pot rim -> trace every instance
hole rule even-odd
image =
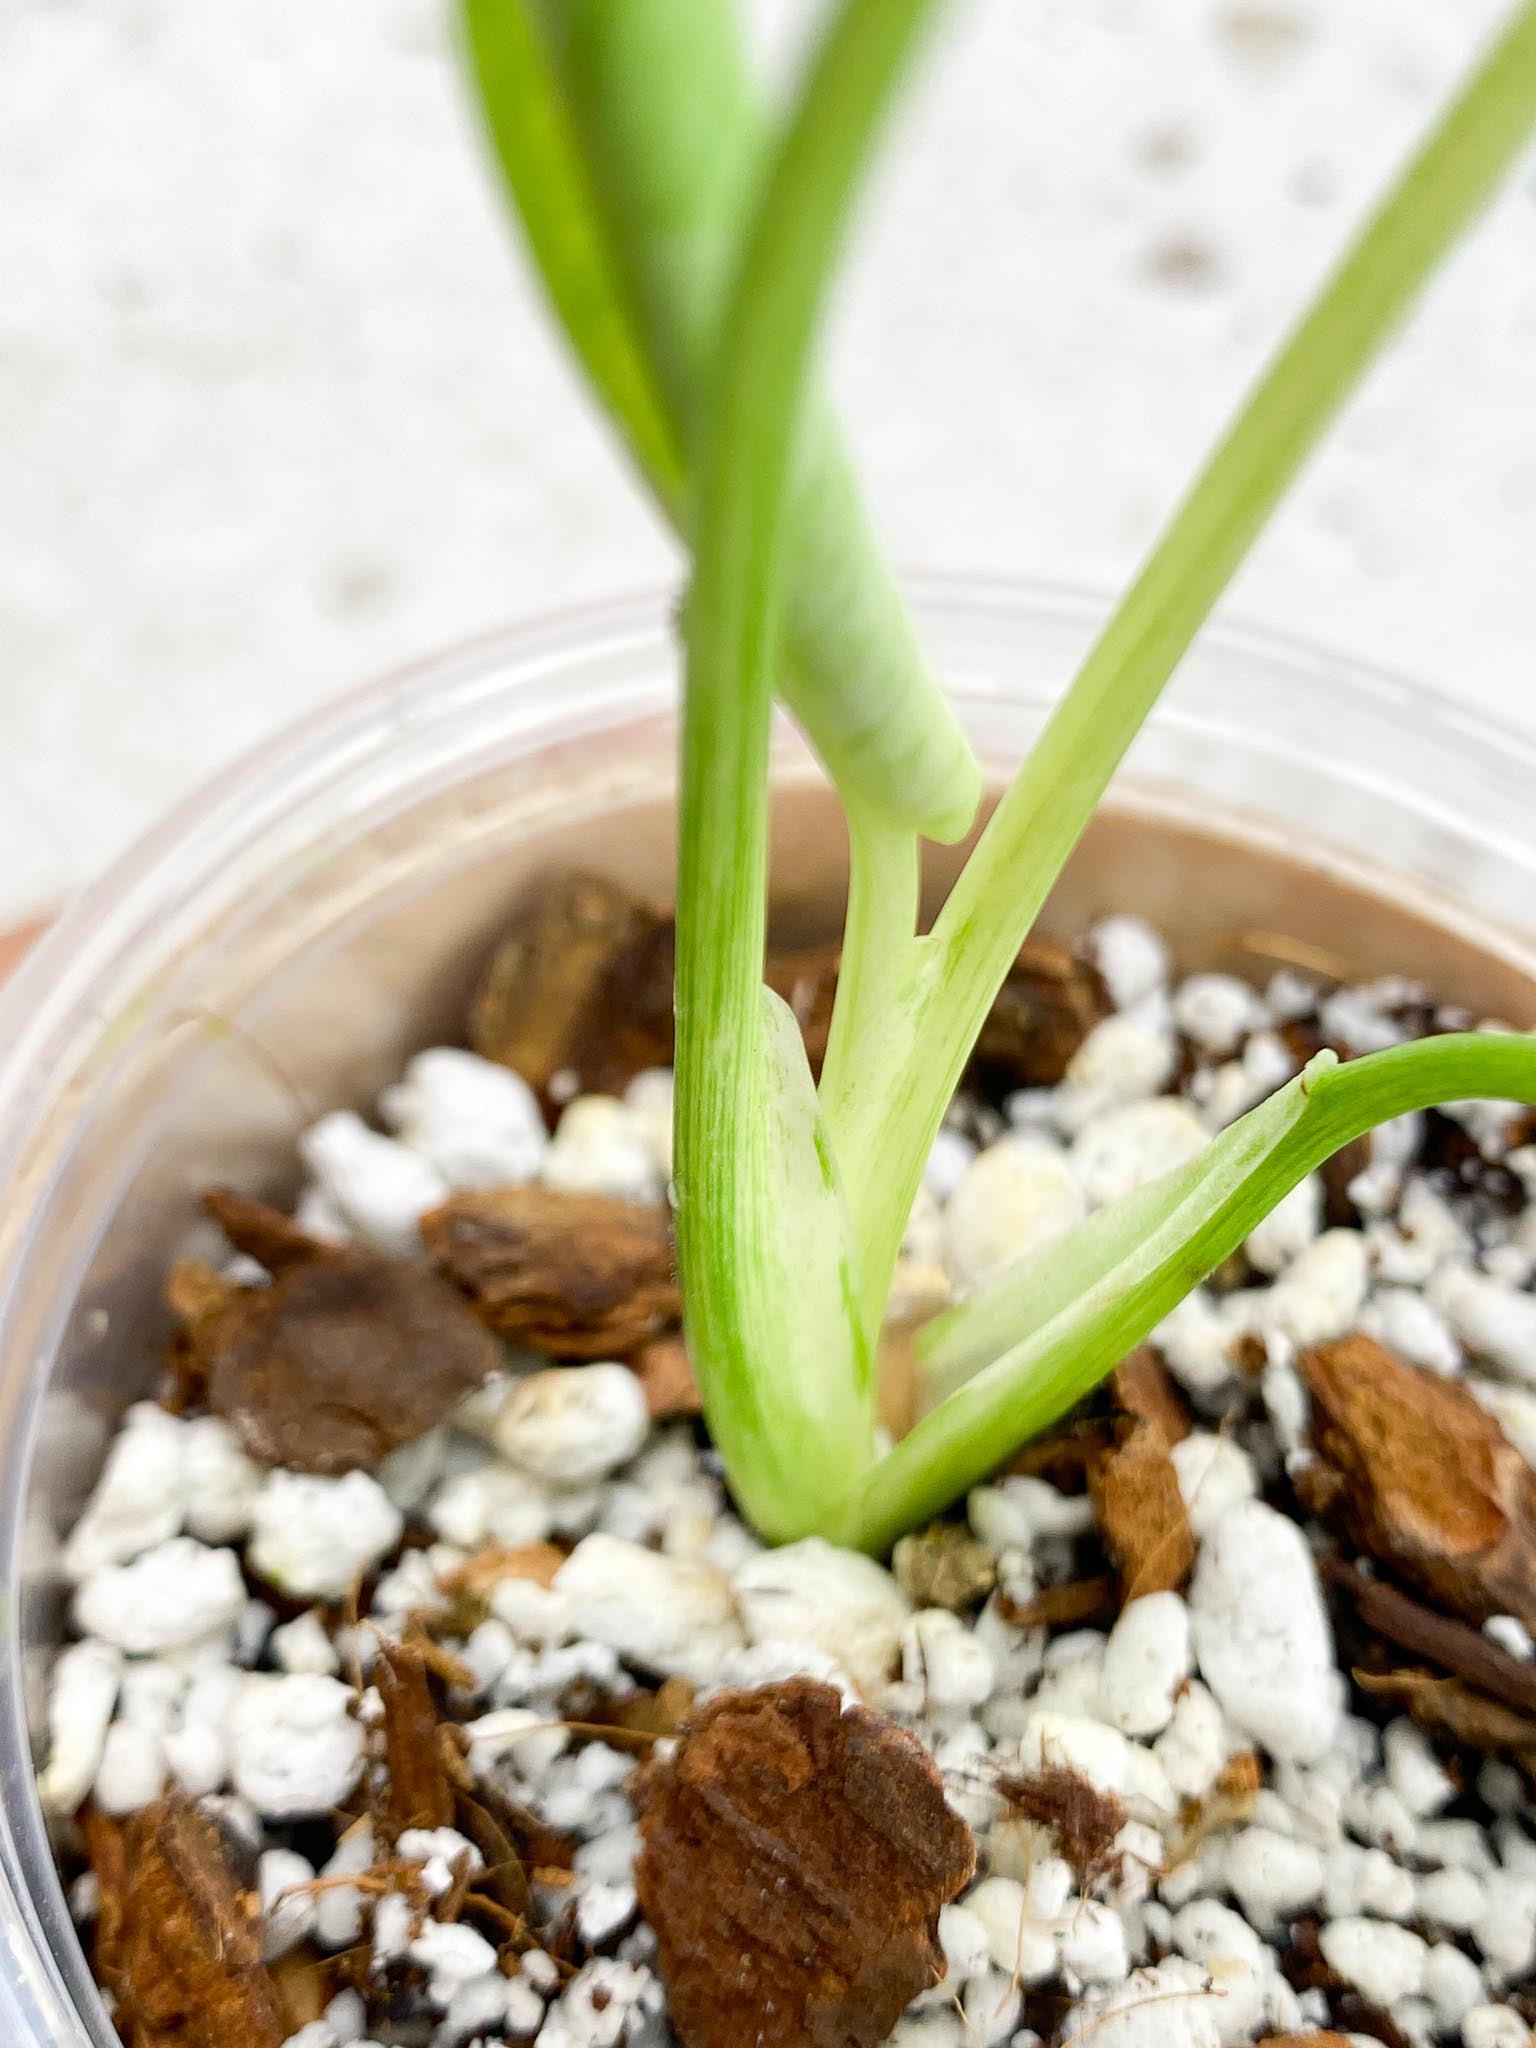
[[[669,645],[678,589],[653,587],[645,592],[576,604],[475,636],[353,688],[284,727],[203,782],[138,839],[71,903],[0,995],[0,1185],[23,1167],[38,1129],[58,1111],[56,1077],[79,1057],[80,1047],[111,1032],[121,990],[133,987],[135,963],[162,941],[163,926],[286,817],[392,745],[425,742],[490,698],[515,701],[522,686],[627,650]],[[13,2013],[17,2043],[113,2041],[100,2000],[87,2003],[54,1939],[66,1907],[56,1875],[50,1893],[20,1880],[42,1872],[33,1852],[44,1830],[22,1727],[20,1605],[7,1586],[0,1663],[0,1764],[0,2020]],[[1201,653],[1276,664],[1303,682],[1334,685],[1378,720],[1406,726],[1496,782],[1512,775],[1536,788],[1536,736],[1449,701],[1438,690],[1303,637],[1224,620],[1201,633]],[[938,574],[906,579],[916,609],[980,622],[1034,617],[1090,636],[1111,601],[1091,585],[986,575]],[[0,1548],[15,1559],[25,1488],[19,1483],[0,1505]],[[1201,733],[1230,741],[1259,736],[1238,713],[1224,721],[1208,709],[1190,721]],[[1522,864],[1536,874],[1536,834],[1497,836],[1492,827],[1487,844],[1517,845]],[[21,1481],[30,1465],[31,1443],[0,1446],[6,1467]],[[1371,762],[1361,762],[1355,785],[1391,792]],[[592,691],[598,713],[635,701]],[[1007,680],[971,692],[1008,699]],[[1217,830],[1231,821],[1213,804],[1210,819]],[[24,1176],[16,1185],[22,1208],[30,1195]],[[1176,698],[1163,717],[1179,722]],[[528,687],[527,717],[539,716]]]
[[[80,1018],[89,987],[102,980],[164,909],[157,891],[191,857],[200,876],[291,803],[294,791],[327,779],[387,730],[437,720],[474,702],[486,681],[502,679],[509,663],[523,670],[670,632],[682,586],[675,584],[565,606],[474,635],[352,687],[269,736],[196,786],[73,898],[0,993],[0,1181],[13,1169],[32,1120],[24,1116],[7,1132],[17,1088],[46,1046]],[[1219,617],[1198,636],[1201,648],[1279,659],[1292,668],[1344,678],[1357,694],[1431,732],[1439,730],[1463,752],[1476,749],[1506,772],[1513,761],[1536,779],[1536,737],[1386,666],[1334,651],[1320,640]],[[1092,631],[1113,603],[1102,585],[977,573],[923,572],[902,579],[915,605],[1054,614]]]

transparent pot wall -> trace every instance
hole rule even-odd
[[[674,656],[661,600],[507,635],[370,689],[286,736],[197,798],[68,916],[0,1006],[0,1562],[7,1576],[5,1667],[0,1676],[0,2040],[24,2048],[115,2040],[72,1934],[32,1792],[29,1738],[60,1610],[49,1557],[95,1471],[117,1414],[147,1384],[164,1321],[158,1291],[168,1259],[196,1244],[196,1193],[213,1180],[285,1194],[293,1131],[325,1105],[368,1102],[414,1046],[458,1032],[464,999],[518,884],[542,865],[577,861],[662,897],[670,890]],[[1236,634],[1212,634],[1187,666],[1054,901],[1049,920],[1067,930],[1112,907],[1158,917],[1186,962],[1259,958],[1269,933],[1346,961],[1354,972],[1419,972],[1476,1010],[1536,1022],[1536,966],[1525,937],[1536,901],[1535,759],[1523,742],[1458,721],[1434,700],[1310,652]],[[1093,629],[1097,603],[1049,592],[948,584],[922,588],[924,634],[996,782],[1018,760]],[[786,731],[779,758],[775,915],[787,939],[831,930],[841,904],[844,852],[838,816],[804,751]],[[958,856],[932,861],[935,895]]]

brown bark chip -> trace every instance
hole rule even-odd
[[[1056,1086],[1064,1077],[1067,1066],[1089,1032],[1110,1011],[1106,990],[1096,970],[1059,942],[1036,937],[1025,944],[996,999],[977,1042],[974,1062],[995,1085],[1007,1087]]]
[[[232,1245],[275,1274],[320,1258],[333,1257],[342,1249],[308,1233],[279,1210],[226,1188],[212,1188],[203,1196],[203,1207],[210,1218],[217,1223]]]
[[[1119,1443],[1089,1469],[1090,1491],[1108,1549],[1121,1569],[1126,1602],[1150,1592],[1180,1589],[1192,1568],[1196,1547],[1166,1437],[1158,1424],[1136,1418],[1122,1432]]]
[[[1314,2032],[1267,2036],[1258,2044],[1258,2048],[1351,2048],[1348,2037],[1333,2031],[1316,2031]]]
[[[423,1237],[446,1278],[468,1298],[479,1317],[499,1335],[564,1359],[622,1358],[678,1322],[681,1314],[670,1213],[665,1207],[529,1186],[462,1192],[422,1220]]]
[[[1353,1335],[1305,1353],[1298,1364],[1313,1399],[1313,1438],[1323,1464],[1342,1482],[1332,1490],[1331,1513],[1358,1547],[1392,1566],[1440,1602],[1475,1623],[1497,1613],[1511,1613],[1536,1628],[1536,1473],[1505,1437],[1499,1425],[1461,1386],[1407,1364],[1364,1335]]]
[[[557,1074],[573,1074],[584,1092],[619,1093],[640,1070],[672,1063],[674,936],[672,922],[609,880],[591,874],[568,872],[549,876],[518,906],[492,959],[471,1010],[469,1037],[477,1053],[512,1068],[545,1096]]]
[[[698,1415],[701,1411],[701,1401],[685,1340],[680,1333],[669,1333],[642,1344],[629,1362],[641,1384],[650,1417],[654,1422]]]
[[[369,1252],[338,1248],[280,1271],[269,1286],[243,1290],[199,1331],[199,1348],[206,1367],[208,1406],[231,1421],[249,1452],[260,1460],[310,1473],[333,1474],[375,1465],[395,1448],[422,1435],[503,1364],[500,1349],[452,1288],[425,1270]]]
[[[1505,1650],[1479,1630],[1421,1604],[1382,1580],[1372,1578],[1336,1560],[1324,1560],[1325,1577],[1366,1629],[1465,1682],[1473,1689],[1519,1712],[1536,1715],[1536,1665]]]
[[[1169,1447],[1183,1440],[1191,1433],[1192,1425],[1188,1406],[1156,1349],[1147,1343],[1130,1352],[1110,1376],[1110,1394],[1116,1406],[1127,1414],[1159,1426]]]
[[[971,1832],[946,1805],[937,1768],[913,1737],[863,1707],[844,1712],[837,1690],[805,1679],[717,1697],[684,1734],[673,1756],[648,1766],[643,1778],[642,1851],[636,1874],[641,1906],[655,1932],[674,2025],[684,2048],[875,2048],[916,1994],[938,1980],[945,1966],[936,1936],[939,1909],[968,1883],[976,1862]]]
[[[86,1820],[87,1848],[102,1891],[95,1957],[98,1975],[117,2001],[117,2024],[129,2048],[277,2048],[286,2033],[271,1978],[262,1963],[260,1919],[250,1895],[242,1892],[218,1826],[189,1800],[178,1796],[143,1809],[119,1825],[91,1809]]]
[[[433,1829],[452,1826],[455,1807],[454,1789],[446,1769],[439,1737],[440,1716],[432,1694],[426,1661],[417,1649],[381,1639],[373,1672],[382,1707],[388,1782],[384,1813],[393,1837],[410,1828]]]
[[[1478,1752],[1509,1751],[1536,1768],[1536,1719],[1480,1694],[1458,1680],[1415,1668],[1378,1674],[1356,1668],[1352,1676],[1363,1691],[1406,1708],[1410,1716],[1425,1734],[1439,1735]]]

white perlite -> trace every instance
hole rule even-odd
[[[1163,1591],[1136,1599],[1126,1606],[1108,1636],[1099,1677],[1099,1698],[1105,1718],[1124,1734],[1140,1737],[1160,1735],[1172,1719],[1177,1696],[1191,1669],[1191,1630],[1188,1610],[1178,1594]]]
[[[280,1470],[270,1471],[255,1502],[250,1557],[253,1567],[282,1592],[299,1599],[340,1600],[350,1593],[360,1578],[397,1545],[404,1527],[403,1517],[373,1477],[360,1471],[333,1478]]]
[[[874,1697],[895,1668],[911,1604],[888,1572],[872,1560],[813,1538],[750,1558],[735,1574],[734,1591],[744,1627],[752,1643],[786,1640],[811,1644],[836,1660],[868,1697]]]
[[[643,1669],[701,1677],[711,1676],[719,1659],[742,1642],[728,1579],[707,1565],[666,1557],[644,1547],[598,1533],[583,1538],[555,1576],[555,1585],[575,1630],[635,1661]]]
[[[1278,1758],[1307,1763],[1323,1755],[1334,1738],[1343,1704],[1343,1682],[1335,1664],[1331,1632],[1312,1557],[1297,1526],[1261,1502],[1247,1501],[1228,1510],[1201,1546],[1190,1596],[1195,1652],[1201,1673],[1229,1718]]]
[[[73,1611],[78,1629],[135,1656],[188,1647],[232,1628],[248,1597],[234,1551],[210,1548],[189,1537],[176,1537],[142,1553],[127,1565],[105,1567],[90,1573],[77,1589]]]
[[[946,1970],[890,2036],[900,2048],[1038,2048],[1021,2017],[1036,1987],[1069,2004],[1053,2048],[1235,2048],[1328,2027],[1338,1996],[1291,1991],[1279,1963],[1298,1915],[1316,1915],[1338,1980],[1385,2008],[1414,2048],[1506,2048],[1514,1991],[1536,1970],[1536,1841],[1526,1780],[1494,1758],[1463,1788],[1412,1723],[1349,1715],[1304,1527],[1276,1508],[1312,1451],[1295,1347],[1320,1331],[1373,1321],[1431,1370],[1451,1371],[1536,1444],[1536,1396],[1487,1375],[1513,1370],[1484,1340],[1471,1363],[1424,1283],[1451,1299],[1467,1271],[1520,1288],[1527,1218],[1482,1224],[1477,1201],[1415,1166],[1422,1122],[1398,1129],[1373,1164],[1397,1179],[1361,1192],[1368,1229],[1323,1232],[1317,1181],[1251,1241],[1241,1285],[1222,1273],[1171,1317],[1156,1339],[1200,1422],[1171,1452],[1198,1553],[1188,1592],[1143,1595],[1093,1626],[1022,1627],[1015,1616],[1035,1595],[1107,1572],[1091,1492],[1011,1473],[973,1489],[965,1508],[995,1588],[965,1613],[912,1600],[884,1566],[818,1539],[766,1551],[732,1513],[717,1462],[688,1424],[651,1431],[636,1379],[622,1364],[566,1366],[520,1357],[446,1421],[369,1473],[332,1481],[254,1467],[225,1422],[133,1409],[71,1546],[78,1613],[103,1625],[55,1666],[46,1799],[62,1816],[90,1789],[105,1812],[127,1815],[177,1785],[206,1803],[255,1855],[269,1960],[309,1939],[330,1954],[373,1940],[377,1967],[410,1971],[406,2025],[441,2048],[535,2039],[546,2048],[658,2048],[669,2038],[653,1933],[638,1913],[632,1748],[566,1726],[580,1703],[683,1675],[705,1701],[723,1688],[814,1676],[913,1729],[979,1841],[978,1881],[939,1918]],[[1232,990],[1167,988],[1161,950],[1132,928],[1115,966],[1135,1010],[1097,1040],[1068,1086],[1009,1100],[1010,1138],[994,1109],[961,1104],[911,1218],[904,1253],[915,1275],[978,1274],[1019,1225],[1030,1175],[1079,1214],[1192,1152],[1289,1054],[1262,1019],[1308,1013],[1308,997],[1254,998],[1250,1035],[1226,1042]],[[487,1929],[436,1914],[480,1852],[454,1829],[408,1830],[385,1846],[357,1827],[330,1853],[314,1824],[378,1797],[384,1761],[381,1696],[367,1681],[378,1640],[426,1616],[464,1672],[444,1690],[474,1776],[574,1839],[574,1868],[557,1898],[575,1930],[574,1977],[537,1952],[504,1977]],[[385,1105],[403,1141],[379,1140],[380,1188],[354,1187],[344,1232],[400,1182],[402,1149],[458,1185],[512,1173],[521,1095],[468,1056],[422,1059]],[[664,1176],[671,1076],[657,1069],[617,1100],[579,1097],[529,1171],[553,1172],[632,1195]],[[1079,1878],[1014,1802],[1015,1783],[1056,1768],[1079,1775],[1126,1810],[1113,1850]],[[555,1541],[570,1552],[551,1585],[503,1575],[461,1641],[454,1606],[479,1551]],[[1151,1054],[1178,1055],[1188,1099],[1113,1099]],[[348,2048],[366,2022],[363,2000],[345,1993],[316,2027],[313,2048]],[[1260,1788],[1234,1801],[1222,1770],[1257,1747]],[[1524,1658],[1530,1639],[1508,1615],[1488,1622],[1490,1638]],[[340,1602],[371,1579],[360,1628],[342,1622]],[[190,1621],[171,1579],[184,1563],[195,1598]],[[408,1516],[436,1539],[397,1551]],[[249,1535],[247,1585],[230,1548]],[[278,1594],[307,1606],[278,1625]],[[1181,1046],[1176,1016],[1200,1022]]]
[[[641,1449],[650,1429],[645,1395],[635,1374],[613,1362],[530,1373],[512,1389],[493,1426],[494,1441],[506,1457],[547,1482],[572,1487],[590,1484],[627,1462]]]
[[[288,1820],[325,1813],[343,1806],[362,1770],[365,1733],[352,1715],[353,1693],[343,1683],[323,1675],[247,1675],[235,1696],[229,1717],[230,1774],[236,1791],[268,1820]]]

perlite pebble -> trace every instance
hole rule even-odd
[[[330,1881],[316,1893],[315,1939],[323,1949],[333,1952],[356,1946],[362,1934],[365,1895],[360,1889]],[[371,1869],[375,1856],[375,1843],[371,1823],[366,1820],[355,1825],[341,1839],[329,1860],[320,1868],[319,1877],[329,1880],[360,1875]]]
[[[1258,1495],[1258,1476],[1250,1456],[1229,1437],[1196,1430],[1173,1446],[1170,1453],[1193,1533],[1202,1541],[1230,1509]]]
[[[1064,1153],[1044,1139],[1007,1138],[980,1153],[964,1173],[944,1211],[942,1233],[945,1264],[956,1287],[973,1288],[1016,1260],[1038,1252],[1062,1238],[1087,1212],[1082,1192]]]
[[[603,1477],[636,1455],[650,1431],[645,1395],[636,1376],[620,1363],[601,1363],[532,1373],[515,1384],[494,1425],[495,1443],[504,1456],[542,1480],[561,1486],[585,1486]]]
[[[903,1679],[916,1686],[928,1712],[941,1720],[980,1705],[989,1697],[996,1683],[996,1670],[988,1648],[958,1615],[944,1609],[926,1609],[909,1618],[902,1633]]]
[[[306,1939],[314,1928],[318,1894],[303,1888],[313,1885],[315,1870],[305,1857],[289,1849],[277,1848],[264,1851],[258,1861],[257,1889],[266,1919],[263,1931],[263,1960],[274,1962]]]
[[[1319,1236],[1322,1223],[1324,1190],[1319,1175],[1310,1173],[1283,1197],[1271,1212],[1251,1233],[1244,1248],[1249,1261],[1257,1271],[1272,1276],[1279,1274]]]
[[[262,1468],[244,1452],[232,1427],[220,1417],[203,1415],[184,1424],[185,1525],[189,1533],[205,1543],[217,1545],[235,1542],[248,1533],[263,1475]]]
[[[1330,1920],[1319,1932],[1319,1945],[1325,1960],[1340,1977],[1372,2004],[1387,2009],[1402,1999],[1420,1994],[1424,1986],[1429,1950],[1422,1938],[1408,1929],[1378,1919],[1358,1916]]]
[[[100,1478],[62,1549],[62,1566],[67,1577],[78,1581],[107,1566],[123,1564],[170,1539],[182,1529],[186,1503],[186,1425],[154,1404],[140,1402],[128,1410],[120,1432],[110,1445]]]
[[[1124,1983],[1102,1992],[1091,1992],[1066,2014],[1060,2037],[1067,2042],[1092,2042],[1094,2048],[1222,2048],[1219,2015],[1221,1993],[1201,1968],[1182,1957],[1170,1957],[1153,1967],[1136,1970]]]
[[[1197,1113],[1180,1098],[1159,1097],[1105,1112],[1080,1130],[1071,1148],[1071,1167],[1089,1207],[1097,1208],[1125,1198],[1195,1159],[1206,1148],[1210,1137]]]
[[[1197,1678],[1186,1683],[1176,1699],[1169,1724],[1152,1748],[1174,1791],[1184,1799],[1202,1800],[1214,1785],[1230,1753],[1231,1744],[1222,1712],[1212,1693]]]
[[[324,1814],[343,1805],[362,1771],[364,1730],[351,1713],[353,1695],[348,1687],[325,1675],[247,1675],[234,1698],[228,1721],[230,1775],[236,1791],[268,1820],[290,1820]]]
[[[249,1557],[252,1568],[282,1592],[299,1600],[341,1600],[399,1541],[405,1525],[401,1514],[371,1475],[357,1470],[335,1478],[276,1469],[268,1473],[255,1503]]]
[[[1457,1946],[1442,1942],[1432,1946],[1425,1960],[1423,1990],[1433,2009],[1437,2025],[1446,2032],[1457,2028],[1469,2012],[1483,2001],[1485,1992],[1481,1973],[1470,1957]]]
[[[634,1121],[634,1126],[648,1150],[654,1168],[663,1181],[669,1181],[672,1173],[675,1090],[675,1077],[672,1068],[654,1068],[640,1072],[626,1085],[623,1100]]]
[[[88,1639],[67,1646],[56,1659],[51,1676],[47,1715],[49,1739],[48,1762],[37,1787],[45,1811],[61,1815],[72,1814],[94,1782],[117,1697],[122,1669],[121,1652],[106,1643]]]
[[[162,1735],[153,1728],[118,1720],[107,1729],[93,1788],[95,1803],[108,1815],[124,1816],[156,1801],[164,1790],[167,1772]]]
[[[1456,1336],[1470,1352],[1520,1381],[1536,1383],[1536,1297],[1462,1267],[1446,1267],[1436,1274],[1430,1289],[1431,1302],[1446,1318]]]
[[[1251,1927],[1235,1911],[1215,1900],[1202,1898],[1176,1912],[1172,1930],[1173,1945],[1184,1956],[1202,1967],[1221,1996],[1216,2012],[1217,2028],[1224,2045],[1251,2039],[1264,2016],[1266,1991],[1274,1970],[1274,1959]]]
[[[1445,1317],[1429,1300],[1409,1287],[1379,1288],[1362,1310],[1358,1327],[1404,1359],[1443,1376],[1454,1376],[1463,1369],[1462,1350]]]
[[[84,1635],[96,1637],[132,1655],[147,1655],[188,1646],[232,1628],[248,1597],[234,1551],[210,1548],[189,1537],[175,1537],[141,1554],[130,1563],[92,1571],[77,1588],[73,1608],[74,1622]]]
[[[1222,1864],[1226,1880],[1248,1919],[1259,1929],[1269,1932],[1292,1916],[1316,1904],[1322,1895],[1325,1874],[1323,1856],[1315,1845],[1265,1827],[1251,1826],[1231,1836]]]
[[[1388,1783],[1411,1813],[1420,1817],[1439,1813],[1456,1795],[1456,1785],[1441,1764],[1428,1741],[1413,1723],[1400,1719],[1389,1724],[1383,1735],[1383,1751]]]
[[[1483,1624],[1483,1631],[1490,1640],[1510,1654],[1524,1661],[1530,1661],[1536,1654],[1536,1644],[1522,1622],[1513,1615],[1502,1614],[1489,1617]]]
[[[1060,1949],[1062,1966],[1082,1984],[1111,1985],[1123,1981],[1130,1969],[1126,1924],[1119,1912],[1107,1904],[1090,1898],[1072,1900],[1060,1918]]]
[[[1160,933],[1147,920],[1124,913],[1104,918],[1090,929],[1082,949],[1100,974],[1115,1009],[1124,1010],[1163,987],[1169,975],[1169,950]]]
[[[1096,1117],[1127,1104],[1142,1101],[1159,1094],[1171,1078],[1178,1058],[1171,1024],[1163,1017],[1129,1013],[1109,1016],[1092,1029],[1069,1061],[1066,1078],[1055,1098],[1057,1120],[1069,1135],[1081,1131]]]
[[[409,1942],[406,1952],[414,1964],[427,1974],[427,1994],[433,2005],[445,2011],[457,1991],[467,1983],[496,1972],[497,1953],[488,1940],[475,1929],[463,1923],[447,1924],[428,1919]]]
[[[1201,1546],[1190,1598],[1196,1656],[1201,1673],[1228,1717],[1276,1756],[1306,1762],[1323,1754],[1335,1736],[1343,1703],[1343,1682],[1335,1664],[1331,1632],[1313,1560],[1298,1526],[1261,1502],[1247,1501],[1227,1511]]]
[[[965,1897],[965,1909],[983,1929],[991,1962],[1028,1984],[1041,1981],[1055,1970],[1058,1951],[1052,1916],[1043,1916],[1033,1909],[1027,1887],[1012,1878],[992,1876],[984,1880]]]
[[[638,1202],[660,1201],[665,1191],[665,1180],[653,1156],[647,1118],[617,1099],[601,1095],[580,1096],[565,1107],[542,1164],[543,1183],[561,1191],[602,1195]]]
[[[1173,1017],[1181,1032],[1206,1053],[1226,1055],[1235,1051],[1249,1032],[1266,1022],[1266,1008],[1251,986],[1236,977],[1218,973],[1201,973],[1187,977],[1173,996]]]
[[[338,1111],[325,1116],[299,1137],[300,1157],[349,1227],[358,1237],[379,1250],[398,1256],[420,1256],[419,1218],[445,1201],[450,1190],[447,1179],[420,1154],[374,1131],[352,1112]]]
[[[1488,1904],[1485,1886],[1473,1872],[1457,1869],[1446,1869],[1422,1874],[1417,1879],[1418,1917],[1434,1926],[1453,1933],[1470,1934],[1484,1921]]]
[[[440,1047],[421,1052],[407,1064],[402,1081],[383,1091],[379,1108],[401,1143],[423,1157],[453,1189],[465,1189],[525,1183],[536,1178],[550,1141],[536,1097],[523,1079],[508,1068],[463,1049]]]
[[[1515,2009],[1506,2005],[1484,2004],[1467,2011],[1461,2023],[1461,2040],[1464,2048],[1530,2048],[1531,2030]]]
[[[1156,1592],[1129,1602],[1117,1620],[1106,1643],[1097,1688],[1103,1718],[1124,1734],[1146,1738],[1161,1733],[1172,1719],[1177,1695],[1191,1669],[1191,1633],[1188,1609],[1176,1592]]]
[[[749,1642],[788,1641],[809,1643],[833,1657],[867,1695],[874,1695],[895,1668],[911,1604],[890,1573],[872,1560],[812,1537],[751,1558],[735,1575],[733,1592]]]
[[[1197,1401],[1219,1395],[1233,1383],[1235,1377],[1231,1354],[1234,1333],[1216,1300],[1203,1287],[1192,1290],[1154,1331],[1151,1339],[1174,1377]]]
[[[320,1617],[311,1610],[272,1630],[270,1648],[281,1670],[291,1673],[315,1673],[334,1676],[340,1666],[335,1646]]]
[[[1281,1331],[1298,1349],[1341,1337],[1353,1327],[1365,1299],[1368,1282],[1366,1243],[1358,1230],[1336,1229],[1326,1231],[1296,1257],[1264,1298],[1264,1326]]]
[[[645,1669],[708,1679],[722,1656],[741,1643],[729,1580],[708,1566],[676,1559],[597,1533],[582,1538],[556,1575],[554,1586],[564,1603],[573,1631],[611,1648]]]

